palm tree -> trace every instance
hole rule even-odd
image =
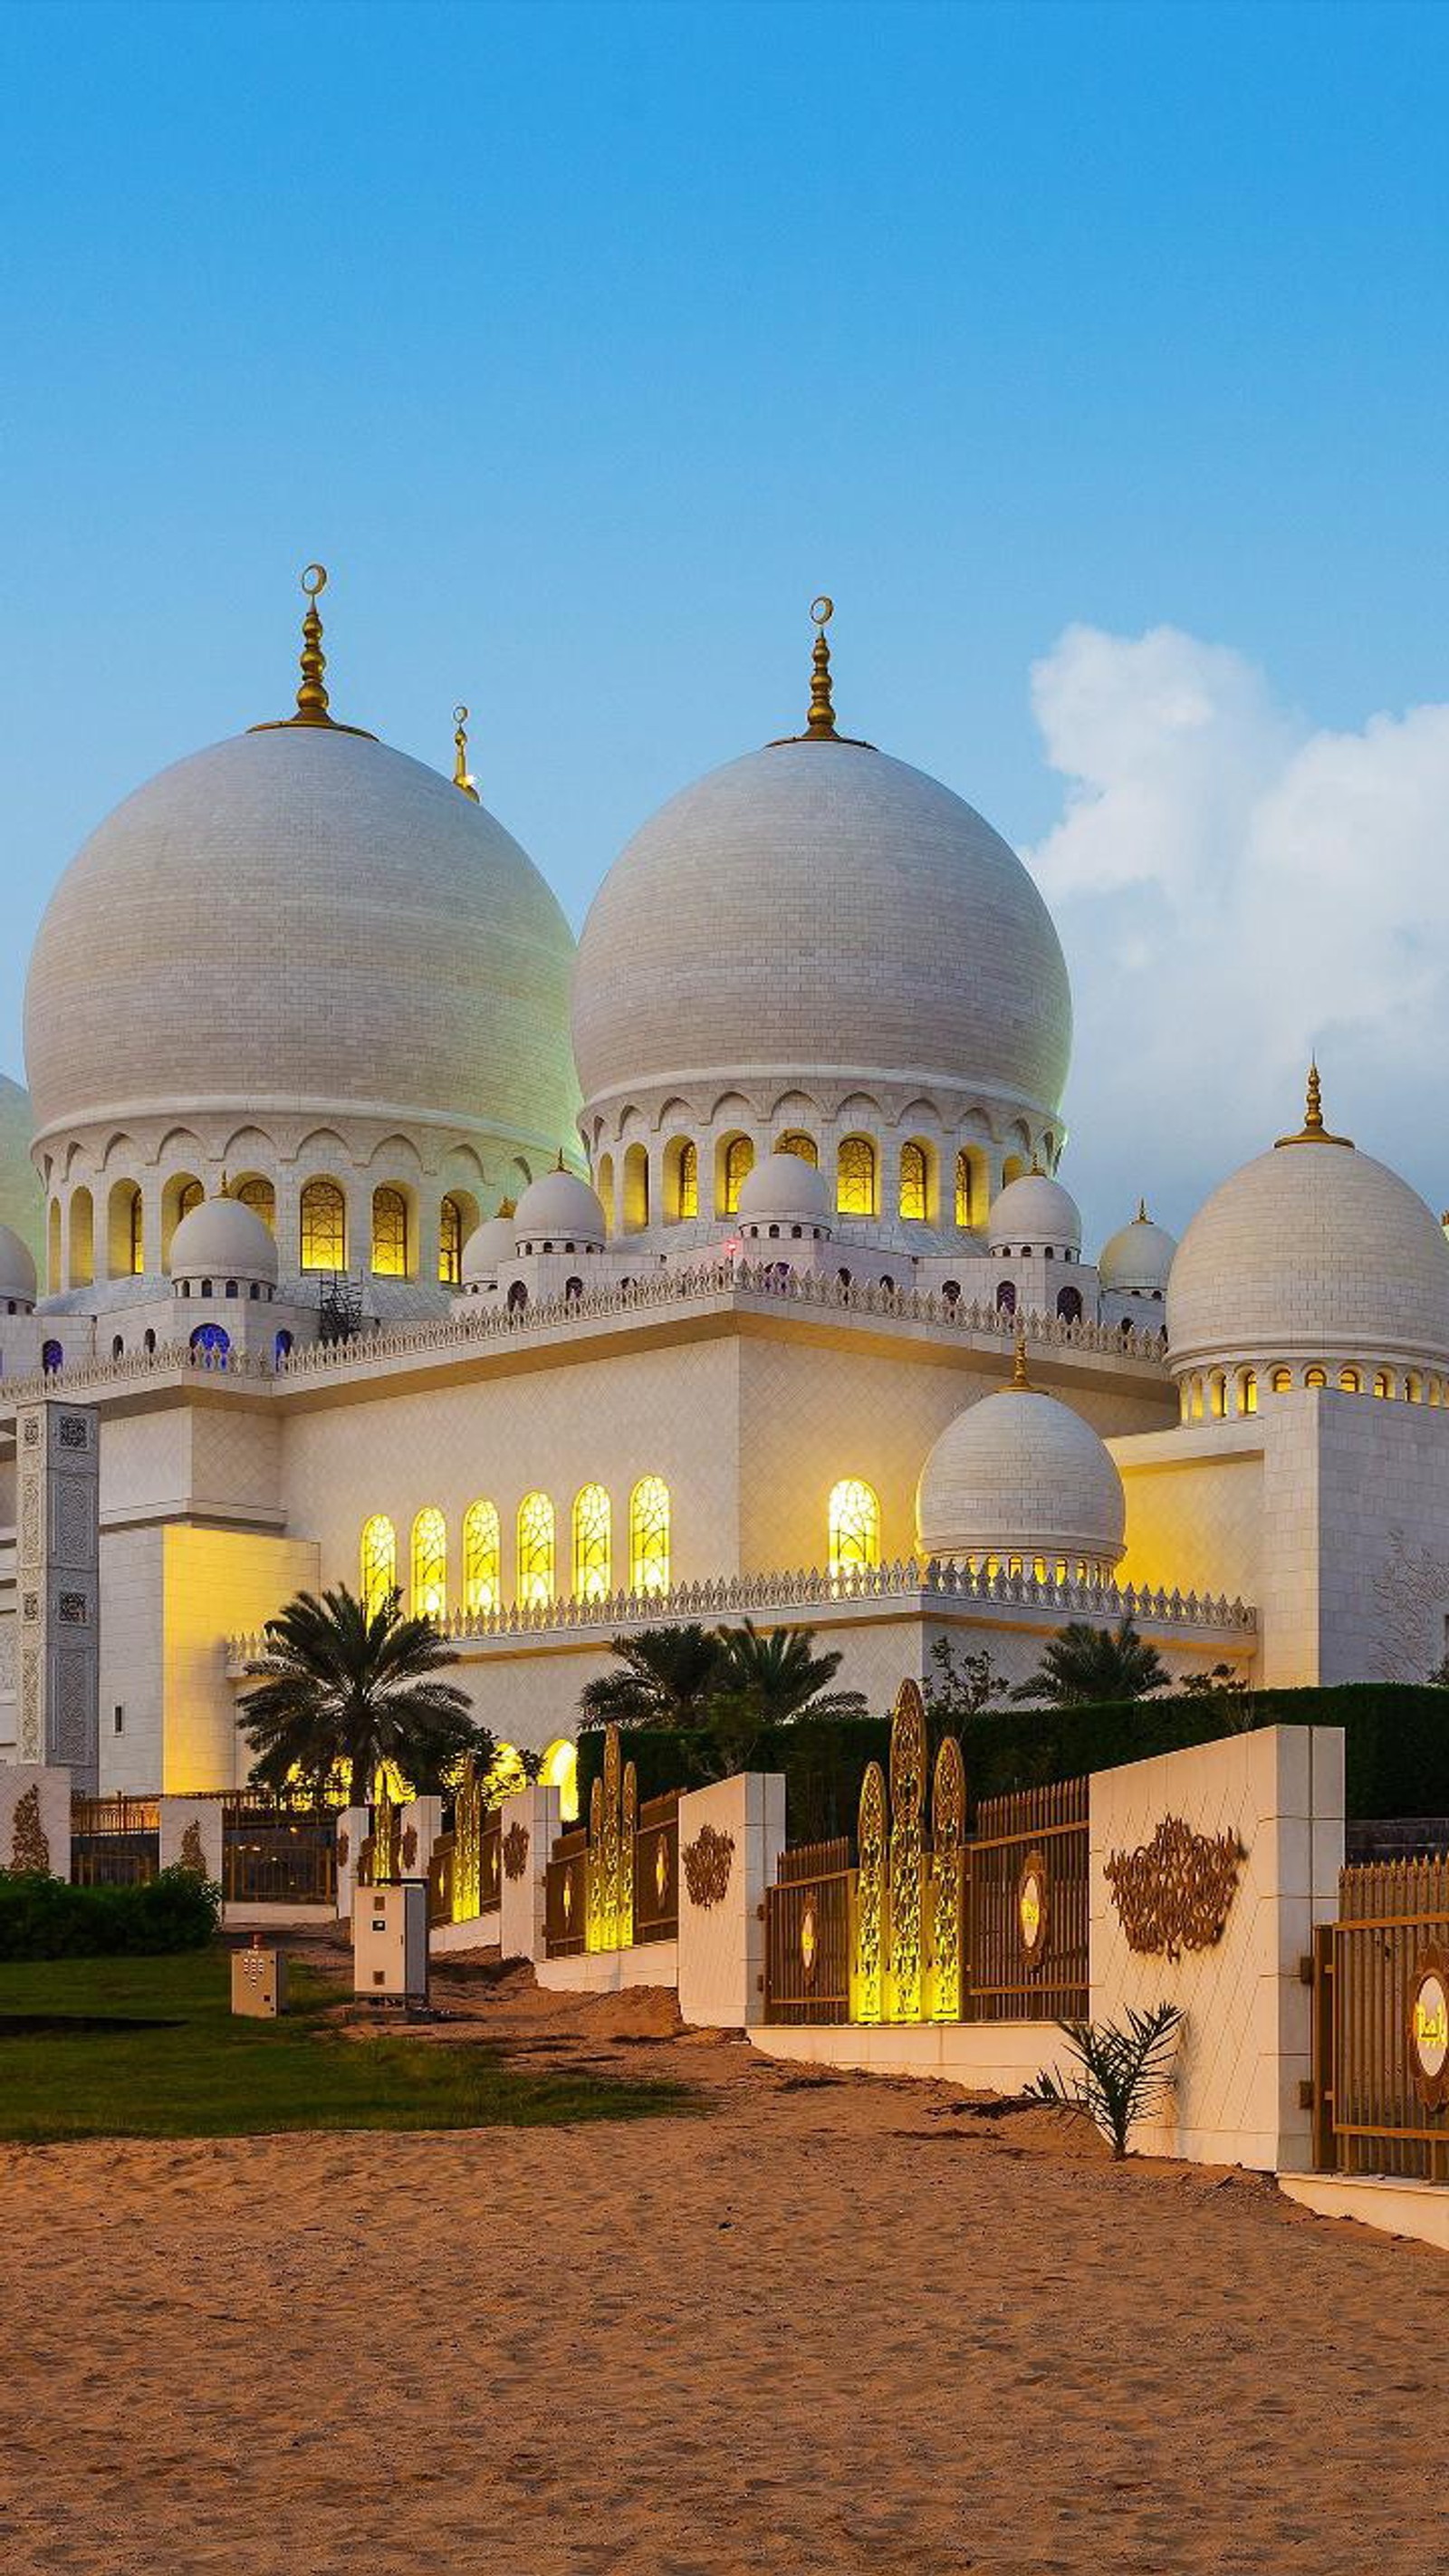
[[[247,1669],[262,1679],[239,1703],[237,1722],[255,1756],[251,1778],[276,1791],[298,1777],[319,1790],[342,1771],[352,1805],[368,1803],[379,1771],[389,1765],[420,1794],[441,1788],[466,1757],[488,1769],[498,1750],[490,1732],[476,1723],[464,1691],[432,1676],[459,1660],[427,1620],[403,1615],[396,1590],[373,1612],[343,1587],[318,1596],[303,1590],[264,1628],[265,1650]]]
[[[1046,1648],[1036,1673],[1012,1691],[1014,1700],[1064,1704],[1137,1699],[1168,1684],[1170,1677],[1155,1647],[1138,1636],[1131,1616],[1123,1616],[1115,1630],[1102,1629],[1086,1621],[1070,1621]]]
[[[613,1638],[610,1648],[624,1669],[599,1676],[586,1685],[579,1701],[584,1724],[654,1725],[664,1727],[696,1727],[702,1722],[710,1699],[719,1682],[722,1654],[719,1634],[697,1623],[676,1627],[660,1626]]]
[[[805,1718],[864,1715],[867,1703],[860,1692],[826,1690],[844,1658],[838,1650],[816,1655],[814,1629],[789,1627],[762,1633],[747,1619],[741,1627],[722,1631],[718,1693],[761,1726],[784,1724]]]

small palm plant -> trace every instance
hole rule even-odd
[[[720,1675],[721,1647],[718,1633],[695,1622],[674,1627],[660,1626],[613,1638],[610,1648],[622,1668],[604,1673],[585,1685],[579,1704],[584,1725],[622,1724],[675,1727],[699,1725]]]
[[[1037,1671],[1011,1692],[1014,1700],[1063,1705],[1136,1699],[1165,1686],[1171,1678],[1154,1645],[1140,1637],[1129,1614],[1113,1629],[1103,1629],[1088,1621],[1069,1621],[1045,1649]]]
[[[1144,2013],[1127,2008],[1126,2025],[1068,2020],[1059,2024],[1079,2070],[1061,2080],[1046,2070],[1025,2088],[1027,2097],[1059,2108],[1085,2109],[1110,2143],[1115,2160],[1126,2158],[1131,2128],[1159,2107],[1175,2081],[1174,2057],[1184,2017],[1178,2006],[1164,2002]]]
[[[421,1794],[440,1789],[469,1756],[487,1768],[497,1752],[493,1737],[476,1723],[466,1693],[435,1676],[458,1659],[428,1620],[403,1615],[396,1590],[374,1611],[342,1587],[318,1597],[303,1590],[265,1627],[263,1652],[248,1668],[259,1684],[239,1701],[237,1722],[254,1756],[252,1779],[276,1791],[298,1778],[319,1791],[340,1772],[353,1805],[368,1803],[379,1771],[391,1769]]]

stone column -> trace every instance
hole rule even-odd
[[[96,1409],[47,1398],[19,1409],[17,1420],[18,1488],[16,1585],[20,1615],[18,1754],[22,1762],[69,1766],[77,1794],[97,1795],[99,1734],[98,1421]]]
[[[545,1955],[544,1918],[547,1863],[560,1828],[558,1789],[535,1784],[505,1799],[501,1810],[502,1862],[500,1922],[500,1957],[537,1961]]]
[[[337,1825],[336,1908],[338,1919],[350,1923],[352,1918],[353,1894],[361,1845],[371,1829],[371,1810],[366,1806],[344,1808],[339,1816]]]
[[[680,2015],[687,2023],[706,2028],[740,2028],[763,2021],[765,1952],[764,1900],[786,1839],[784,1775],[739,1774],[681,1798],[679,1809],[679,1916],[678,1987]]]

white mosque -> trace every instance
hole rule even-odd
[[[1304,1123],[1223,1183],[1176,1246],[1141,1206],[1090,1261],[1060,1167],[1072,1014],[1063,955],[1043,899],[1007,843],[954,791],[836,727],[822,599],[806,728],[718,768],[648,819],[605,877],[577,946],[540,871],[476,796],[460,709],[451,781],[331,713],[312,567],[296,711],[176,763],[103,820],[56,886],[29,965],[25,1094],[0,1094],[0,1608],[0,1759],[65,1762],[107,1791],[215,1790],[246,1776],[234,1705],[257,1630],[303,1584],[400,1590],[456,1640],[459,1678],[498,1735],[566,1762],[580,1693],[622,1628],[685,1618],[809,1624],[844,1653],[842,1677],[882,1708],[945,1636],[1020,1678],[1067,1619],[1134,1616],[1178,1675],[1222,1667],[1269,1684],[1423,1675],[1444,1654],[1449,1603],[1449,1246],[1432,1212],[1398,1176],[1326,1130],[1314,1074]]]

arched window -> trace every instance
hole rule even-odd
[[[1195,1375],[1191,1381],[1191,1419],[1202,1420],[1204,1412],[1203,1380]]]
[[[1404,1392],[1405,1400],[1411,1403],[1419,1403],[1422,1398],[1422,1380],[1416,1373],[1410,1372],[1405,1375]]]
[[[604,1598],[611,1589],[611,1510],[609,1494],[600,1484],[590,1484],[581,1489],[574,1500],[572,1519],[573,1567],[573,1590],[575,1598],[593,1600]]]
[[[1291,1371],[1286,1367],[1281,1366],[1274,1369],[1271,1374],[1271,1388],[1274,1393],[1290,1391],[1292,1383]]]
[[[1381,1369],[1375,1372],[1373,1383],[1373,1395],[1378,1398],[1392,1398],[1394,1391],[1392,1373],[1385,1369]]]
[[[1258,1408],[1258,1382],[1256,1371],[1248,1369],[1241,1373],[1238,1383],[1238,1409],[1242,1415],[1254,1415]]]
[[[1222,1418],[1226,1411],[1226,1385],[1225,1374],[1219,1371],[1212,1374],[1209,1387],[1209,1407],[1212,1417],[1216,1419]]]
[[[154,1354],[157,1346],[155,1330],[148,1327],[143,1336],[143,1349],[148,1354]]]
[[[301,1230],[301,1266],[304,1271],[336,1271],[346,1267],[346,1221],[345,1202],[341,1188],[333,1180],[322,1178],[309,1181],[302,1190],[300,1206]]]
[[[829,1569],[832,1575],[880,1563],[880,1509],[875,1491],[860,1478],[847,1478],[836,1484],[829,1497],[828,1518]]]
[[[650,1221],[650,1180],[648,1147],[642,1143],[631,1143],[625,1150],[623,1169],[623,1223],[626,1231],[639,1231],[647,1227]]]
[[[501,1603],[500,1521],[496,1507],[484,1498],[470,1504],[463,1521],[463,1606],[467,1612],[484,1613],[496,1611]]]
[[[517,1589],[520,1600],[528,1604],[544,1604],[552,1601],[554,1590],[555,1524],[553,1506],[547,1494],[536,1492],[527,1495],[519,1505],[517,1524]]]
[[[564,1292],[565,1302],[576,1302],[583,1295],[583,1280],[577,1276],[571,1276],[565,1281]]]
[[[409,1276],[409,1203],[401,1190],[383,1185],[374,1191],[372,1202],[372,1271],[375,1276],[401,1278]]]
[[[556,1739],[544,1752],[538,1776],[540,1786],[558,1789],[560,1821],[567,1826],[578,1819],[578,1755],[576,1745],[567,1739]]]
[[[899,1215],[904,1220],[926,1221],[928,1214],[929,1165],[926,1147],[918,1142],[908,1142],[902,1147],[900,1164]]]
[[[961,1283],[951,1278],[944,1283],[940,1292],[943,1300],[949,1307],[954,1307],[959,1303],[961,1296]]]
[[[224,1328],[214,1323],[205,1323],[194,1330],[190,1337],[190,1349],[208,1366],[224,1366],[230,1350],[230,1338]]]
[[[112,1278],[144,1275],[145,1264],[142,1192],[134,1182],[122,1179],[114,1185],[110,1194],[106,1223],[106,1254],[108,1275]]]
[[[264,1223],[270,1233],[275,1234],[276,1214],[276,1199],[273,1182],[258,1175],[244,1179],[234,1192],[235,1197]]]
[[[274,1366],[279,1366],[291,1353],[293,1346],[293,1336],[290,1330],[283,1328],[276,1333],[274,1340]]]
[[[1017,1296],[1015,1284],[1007,1278],[998,1283],[995,1295],[995,1305],[998,1312],[1007,1313],[1016,1313]]]
[[[59,1341],[47,1338],[42,1347],[42,1368],[45,1374],[53,1374],[61,1369],[64,1360],[63,1347]]]
[[[971,1156],[965,1148],[957,1152],[955,1164],[954,1199],[955,1224],[958,1228],[967,1229],[974,1224],[974,1183]]]
[[[440,1208],[438,1276],[440,1283],[456,1287],[461,1283],[461,1265],[464,1230],[463,1212],[459,1201],[451,1195],[444,1195]]]
[[[394,1525],[386,1515],[377,1514],[369,1518],[363,1527],[360,1544],[360,1586],[363,1605],[370,1617],[381,1610],[397,1586],[397,1551]]]
[[[635,1483],[630,1500],[630,1585],[636,1593],[657,1594],[668,1592],[670,1581],[671,1514],[669,1489],[662,1477],[649,1474]]]
[[[1323,1367],[1315,1365],[1306,1369],[1304,1381],[1305,1387],[1313,1389],[1324,1389],[1327,1385],[1327,1374]]]
[[[840,1144],[837,1163],[837,1210],[843,1214],[872,1217],[877,1213],[876,1171],[876,1151],[871,1139],[861,1136],[847,1136]]]
[[[1080,1321],[1083,1313],[1083,1301],[1081,1293],[1073,1286],[1068,1286],[1059,1291],[1056,1302],[1056,1313],[1060,1319],[1069,1323]]]
[[[176,1192],[175,1208],[177,1223],[202,1203],[205,1195],[203,1185],[199,1179],[189,1178],[183,1180]]]
[[[686,1140],[680,1148],[677,1159],[675,1189],[675,1215],[678,1220],[692,1219],[698,1216],[698,1150],[693,1140]]]
[[[112,1340],[111,1355],[113,1360],[119,1360],[124,1354],[124,1340],[122,1335],[116,1333]]]
[[[1340,1370],[1339,1385],[1341,1392],[1362,1393],[1362,1376],[1359,1370],[1351,1366],[1345,1366]]]
[[[753,1166],[755,1149],[749,1137],[738,1136],[731,1139],[725,1149],[722,1168],[722,1213],[733,1214],[737,1212],[741,1187]]]
[[[88,1188],[82,1185],[73,1191],[70,1203],[70,1245],[69,1278],[72,1287],[89,1285],[92,1281],[94,1266],[94,1215],[92,1195]]]
[[[614,1165],[612,1155],[605,1153],[598,1158],[594,1171],[594,1187],[604,1213],[606,1230],[610,1235],[614,1231],[616,1216],[614,1200]]]
[[[791,1130],[781,1135],[775,1150],[780,1153],[792,1154],[813,1168],[818,1168],[818,1148],[814,1139],[803,1131]]]
[[[526,1285],[521,1281],[516,1281],[511,1284],[507,1293],[507,1306],[510,1312],[519,1313],[528,1305],[528,1293]]]
[[[445,1516],[438,1507],[423,1507],[414,1520],[411,1542],[411,1590],[413,1616],[435,1620],[443,1618],[446,1612],[447,1537]]]
[[[142,1193],[138,1187],[132,1187],[127,1208],[126,1244],[127,1264],[130,1275],[143,1276],[145,1267],[143,1207]]]
[[[49,1204],[47,1226],[47,1285],[49,1294],[57,1294],[61,1288],[61,1207],[58,1199],[52,1199]]]

